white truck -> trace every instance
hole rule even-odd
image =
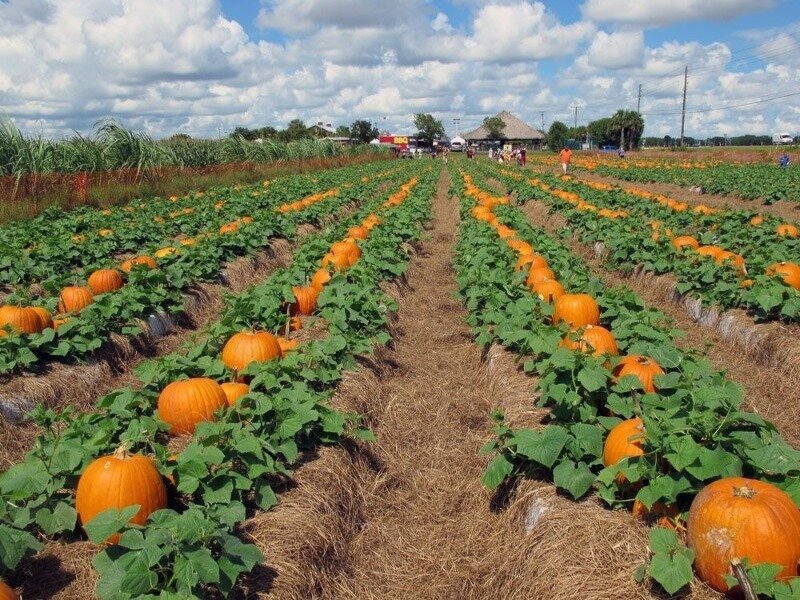
[[[787,133],[776,133],[778,134],[773,134],[772,139],[773,144],[792,144],[794,141],[794,137]]]

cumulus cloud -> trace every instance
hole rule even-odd
[[[614,22],[635,24],[645,26],[657,26],[699,20],[723,21],[731,19],[750,12],[771,8],[774,4],[773,0],[629,0],[622,2],[618,0],[587,0],[581,8],[584,18],[597,22]]]
[[[587,52],[588,63],[594,67],[616,70],[617,69],[637,67],[642,65],[644,58],[644,33],[640,31],[616,32],[609,34],[600,30],[593,40]]]
[[[373,28],[383,26],[389,26],[424,12],[424,4],[419,0],[406,0],[391,2],[378,2],[374,0],[269,0],[266,6],[260,10],[257,19],[258,26],[262,28],[279,29],[291,34],[303,34],[325,27],[336,27],[342,29]]]

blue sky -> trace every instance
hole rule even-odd
[[[22,130],[57,136],[90,129],[95,119],[108,115],[159,137],[180,131],[204,138],[240,126],[285,125],[290,119],[348,125],[357,119],[368,119],[393,132],[409,131],[415,112],[429,112],[440,118],[452,134],[453,119],[460,118],[462,130],[478,125],[485,116],[508,110],[537,126],[544,110],[546,127],[554,120],[572,121],[576,104],[580,124],[612,113],[619,108],[635,108],[639,84],[643,86],[642,110],[649,135],[678,134],[683,65],[689,65],[687,135],[700,136],[800,131],[800,71],[800,3],[796,0],[594,0],[536,2],[528,0],[143,0],[82,0],[0,0],[0,105]]]

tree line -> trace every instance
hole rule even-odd
[[[570,140],[580,143],[590,140],[593,145],[598,147],[609,146],[628,149],[640,147],[645,124],[641,114],[636,111],[620,109],[612,116],[595,120],[586,125],[571,127],[560,121],[553,122],[546,135],[546,142],[551,151],[559,151]]]

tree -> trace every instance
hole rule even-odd
[[[279,132],[278,137],[283,141],[291,141],[305,139],[311,137],[306,126],[301,119],[293,119],[289,123],[284,131]]]
[[[439,138],[445,134],[445,131],[441,121],[436,119],[431,114],[417,113],[414,118],[414,126],[418,129],[417,138],[424,141],[429,145],[432,145],[434,140]]]
[[[503,132],[506,126],[505,121],[499,116],[492,117],[485,117],[482,124],[487,131],[487,138],[495,140],[501,140],[506,138]]]
[[[336,132],[336,136],[339,137],[348,137],[348,139],[351,135],[350,128],[346,126],[342,125],[341,125],[337,127]]]
[[[619,110],[611,117],[612,127],[619,146],[625,146],[626,149],[638,147],[644,127],[644,122],[640,113],[632,110],[623,110]]]
[[[595,146],[600,147],[614,145],[619,141],[615,137],[612,125],[612,118],[602,118],[591,122],[588,126],[589,133]]]
[[[353,139],[365,144],[380,136],[379,135],[379,130],[369,121],[361,120],[357,120],[350,126],[350,135]]]
[[[546,141],[549,149],[554,152],[558,151],[566,145],[568,127],[562,122],[558,121],[554,121],[551,125],[548,131]]]

